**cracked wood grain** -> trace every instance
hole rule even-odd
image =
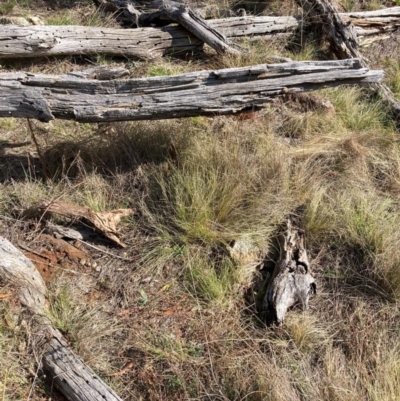
[[[380,82],[384,73],[379,70],[370,70],[361,66],[360,60],[353,60],[294,62],[256,65],[246,67],[216,70],[207,70],[172,76],[101,81],[79,77],[74,73],[62,75],[52,75],[17,72],[0,74],[0,117],[34,118],[43,121],[49,121],[56,118],[88,122],[159,119],[175,118],[206,115],[211,116],[225,114],[232,114],[245,110],[254,110],[272,101],[273,97],[286,93],[308,91],[345,84],[364,84]]]

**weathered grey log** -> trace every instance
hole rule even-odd
[[[21,303],[27,310],[30,315],[32,327],[31,331],[36,349],[36,355],[41,355],[41,363],[50,376],[53,383],[70,401],[96,401],[100,400],[115,401],[122,401],[109,386],[108,386],[77,356],[72,352],[59,331],[53,328],[50,321],[46,316],[45,296],[46,288],[41,276],[30,260],[26,257],[7,240],[0,236],[0,278],[14,287]]]
[[[45,122],[56,118],[88,122],[176,118],[205,115],[231,114],[246,110],[254,110],[271,101],[273,97],[285,93],[311,91],[317,89],[345,84],[359,84],[380,82],[383,77],[383,71],[363,68],[358,60],[293,62],[276,64],[266,64],[237,68],[199,71],[174,76],[102,81],[79,78],[71,74],[61,75],[52,75],[17,72],[0,74],[0,117],[35,118]]]
[[[364,67],[368,68],[368,63],[362,56],[360,52],[359,45],[354,27],[351,22],[345,22],[340,15],[337,9],[330,0],[297,0],[297,2],[303,6],[305,12],[314,24],[319,28],[326,39],[329,42],[332,53],[339,59],[346,59],[352,57],[360,59],[361,63]],[[389,88],[382,84],[374,86],[378,92],[387,108],[388,108],[396,121],[400,126],[400,102],[394,97]],[[351,15],[358,15],[356,13]]]
[[[286,224],[286,228],[281,247],[281,254],[280,259],[276,265],[265,295],[263,306],[266,311],[266,320],[268,324],[282,324],[288,309],[296,304],[300,304],[304,310],[308,308],[309,297],[311,293],[316,293],[316,283],[310,271],[310,267],[305,246],[305,235],[303,231],[293,226],[289,219]]]
[[[124,29],[72,26],[44,26],[0,25],[0,58],[37,57],[67,55],[96,54],[104,54],[142,59],[152,59],[171,52],[178,54],[182,52],[189,52],[203,48],[203,42],[187,32],[184,28],[178,27]]]
[[[168,26],[161,28],[151,28],[123,29],[73,26],[38,26],[0,25],[0,58],[37,57],[65,55],[98,54],[104,54],[143,59],[150,59],[171,53],[176,54],[197,51],[203,47],[203,42],[183,28],[178,26]],[[268,38],[287,37],[301,27],[303,23],[301,16],[293,17],[258,17],[249,16],[244,17],[217,19],[207,21],[209,25],[219,31],[230,39],[251,38]],[[389,34],[400,27],[400,7],[395,7],[385,14],[383,9],[380,17],[375,17],[376,12],[364,12],[362,17],[357,13],[340,14],[345,18],[349,18],[356,24],[356,32],[361,46],[369,44],[371,40],[390,38]]]

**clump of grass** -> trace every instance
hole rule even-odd
[[[393,247],[400,239],[400,234],[397,210],[398,206],[391,199],[382,197],[373,193],[363,192],[349,189],[334,196],[334,200],[327,198],[327,202],[323,205],[319,204],[319,217],[324,216],[320,213],[325,213],[330,217],[327,231],[323,235],[335,239],[337,248],[341,252],[345,252],[349,257],[344,259],[347,266],[347,277],[352,277],[366,289],[392,299],[400,296],[399,254]],[[324,210],[330,210],[327,214]]]
[[[400,98],[400,63],[395,61],[389,61],[385,64],[387,64],[386,71],[388,83],[389,86],[397,98]]]
[[[185,72],[183,66],[179,65],[180,64],[175,64],[170,61],[164,61],[166,62],[161,62],[156,64],[156,65],[153,64],[148,67],[146,75],[151,77],[160,76],[168,76],[177,75],[182,73]]]
[[[221,134],[213,139],[214,146],[210,146],[210,137],[198,133],[193,137],[191,146],[177,155],[176,162],[156,167],[153,171],[148,203],[149,211],[158,222],[155,229],[173,236],[181,243],[200,243],[213,245],[238,239],[244,236],[249,237],[268,238],[274,222],[278,222],[287,211],[291,201],[279,196],[281,189],[279,185],[287,173],[284,158],[279,156],[279,150],[272,151],[272,138],[267,135],[252,138],[243,132],[235,132],[235,126],[225,127],[229,131]]]
[[[104,351],[101,340],[107,338],[111,347],[111,336],[113,332],[118,330],[118,324],[110,317],[101,312],[101,308],[94,302],[86,302],[85,297],[83,295],[85,283],[85,279],[79,278],[80,284],[71,280],[67,283],[63,277],[52,283],[52,291],[49,292],[48,303],[48,315],[54,326],[66,337],[78,354],[85,358],[90,358],[94,364],[99,364],[99,367],[104,368],[104,362],[108,359]]]
[[[294,314],[289,314],[285,323],[285,330],[297,349],[305,353],[312,353],[324,345],[329,343],[330,337],[328,333],[327,328],[313,316],[307,313],[300,314],[302,315]]]
[[[74,25],[79,25],[80,21],[80,19],[75,15],[69,12],[64,12],[61,14],[52,16],[46,20],[46,24],[49,25],[55,26]]]
[[[71,8],[67,10],[62,10],[61,12],[53,13],[48,17],[46,21],[47,25],[70,25],[93,26],[99,26],[107,27],[115,24],[111,16],[105,16],[97,10],[93,4],[89,4],[87,5],[82,5],[81,7]]]
[[[298,61],[317,60],[321,58],[317,56],[319,56],[319,51],[315,43],[311,42],[306,42],[303,46],[302,45],[298,51],[292,52],[288,54],[289,57],[293,57],[296,61]]]
[[[84,181],[82,185],[77,194],[82,197],[82,203],[92,209],[93,211],[98,212],[104,211],[108,209],[111,202],[112,194],[114,190],[110,183],[100,176],[92,173],[85,176]]]
[[[2,361],[2,365],[0,368],[0,397],[2,400],[11,399],[23,399],[29,391],[31,384],[27,377],[26,369],[35,369],[34,364],[27,357],[27,341],[22,330],[27,327],[26,321],[19,322],[16,316],[22,312],[14,305],[10,306],[6,300],[0,300],[0,357]],[[0,286],[0,294],[9,293],[11,289]]]
[[[196,250],[193,255],[188,255],[186,263],[188,285],[192,293],[196,294],[201,299],[215,303],[223,304],[230,301],[235,292],[235,285],[239,284],[240,280],[240,274],[239,270],[232,260],[226,256],[222,257],[218,262],[213,261],[210,254],[208,258]]]
[[[367,387],[369,396],[372,401],[376,401],[384,399],[390,401],[394,401],[400,398],[400,350],[398,342],[389,351],[388,344],[382,344],[384,349],[383,352],[378,353],[375,355],[376,359],[374,364],[374,368],[370,377],[366,379]]]
[[[7,0],[1,4],[0,5],[0,16],[10,14],[13,10],[16,4],[15,0]]]
[[[363,395],[359,388],[357,381],[359,375],[355,375],[344,353],[340,348],[336,348],[331,345],[325,349],[323,356],[323,363],[320,394],[320,399],[328,401],[355,401],[363,399]]]
[[[374,102],[366,100],[361,88],[355,87],[340,87],[327,90],[323,92],[334,105],[337,115],[339,115],[344,128],[356,132],[375,129],[381,129],[388,122],[388,118],[384,108],[378,100]]]
[[[218,55],[213,61],[213,65],[216,68],[233,68],[266,63],[277,63],[271,56],[275,56],[280,53],[278,49],[279,44],[261,39],[253,42],[243,41],[242,45],[249,50],[247,51],[236,54],[232,54]]]

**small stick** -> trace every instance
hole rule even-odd
[[[28,125],[31,136],[32,139],[34,143],[38,154],[39,160],[41,164],[45,178],[48,179],[50,178],[50,172],[45,162],[41,152],[40,148],[33,130],[32,124],[30,120],[30,118],[27,118]]]

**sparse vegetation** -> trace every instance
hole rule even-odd
[[[41,237],[43,216],[28,214],[41,199],[56,199],[88,206],[96,212],[133,206],[137,212],[119,226],[127,248],[121,251],[103,242],[92,242],[99,250],[77,244],[90,254],[87,260],[74,262],[66,256],[47,263],[48,316],[77,352],[123,399],[130,400],[334,401],[397,401],[400,397],[400,203],[400,148],[398,132],[379,99],[370,99],[362,89],[350,86],[321,90],[317,95],[331,102],[333,110],[307,108],[293,101],[277,101],[259,112],[224,117],[98,124],[79,124],[71,122],[32,123],[50,177],[45,177],[25,120],[0,119],[0,234],[22,246],[30,258],[48,248]],[[280,224],[289,213],[296,213],[305,230],[309,255],[318,287],[316,296],[310,300],[310,310],[303,313],[289,312],[283,328],[266,329],[258,303],[262,300],[271,265],[277,258],[276,239]],[[30,346],[34,336],[11,289],[0,281],[0,399],[57,400],[57,395],[38,367]],[[123,61],[135,76],[171,75],[192,70],[229,67],[267,62],[273,54],[302,60],[319,57],[317,46],[309,44],[296,54],[262,41],[245,43],[252,49],[247,55],[185,61],[172,58],[153,62]],[[105,17],[94,12],[94,6],[86,3],[46,13],[46,23],[102,25]],[[265,265],[257,267],[231,257],[228,249],[237,240],[249,240],[265,258]],[[88,67],[86,60],[62,59],[23,65],[23,69],[55,73]],[[386,62],[383,58],[372,61],[386,69],[388,86],[400,97],[399,59]],[[346,1],[348,10],[360,8],[359,1]],[[22,68],[20,64],[6,61],[7,70]],[[101,56],[90,62],[119,63]],[[0,13],[9,3],[22,8],[21,3],[8,1],[0,6]],[[285,2],[274,2],[274,12]],[[117,255],[123,259],[113,258],[103,250]]]

